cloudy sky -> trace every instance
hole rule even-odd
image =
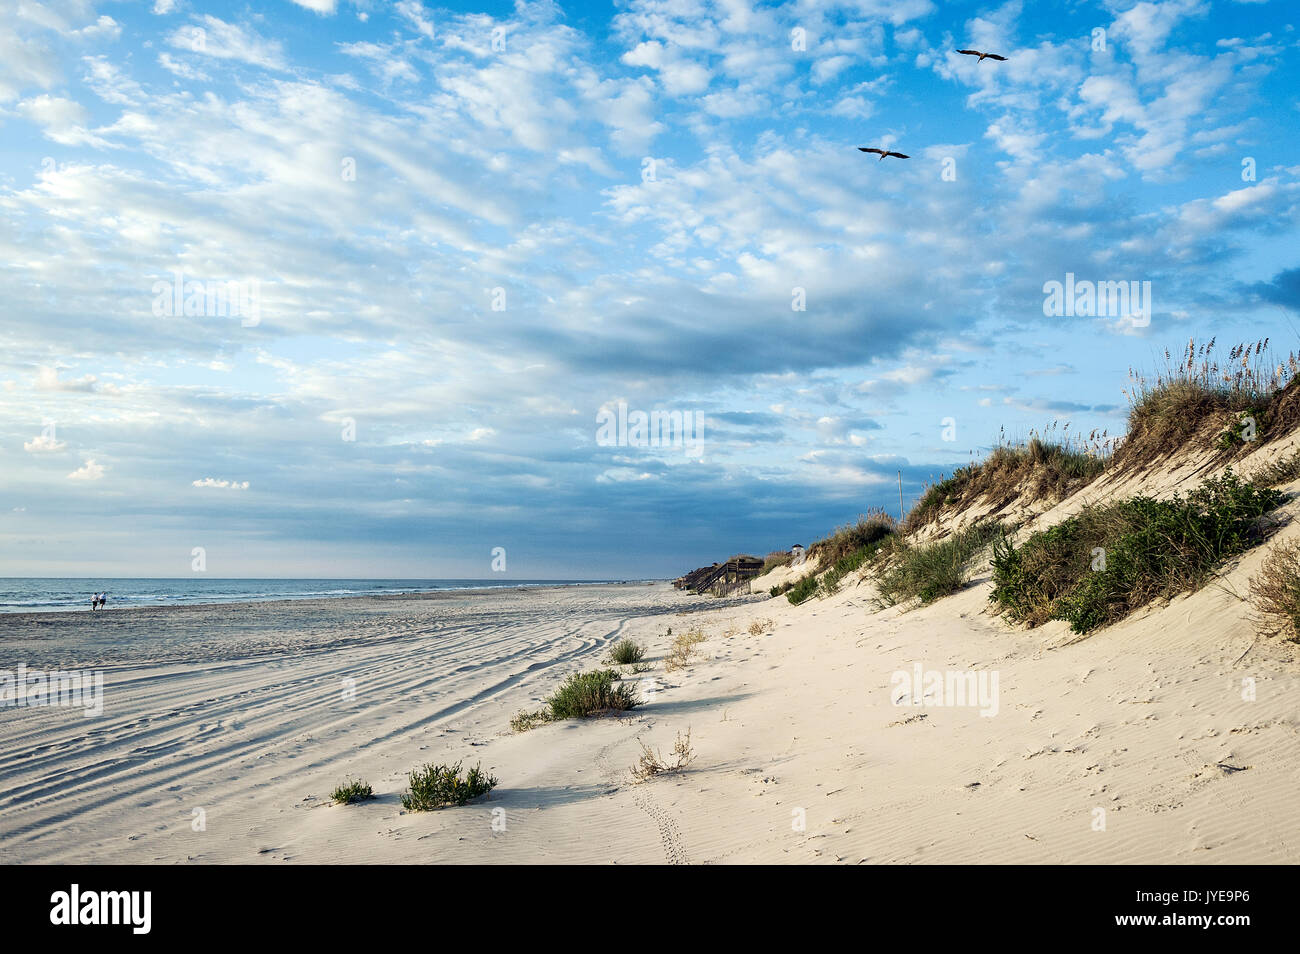
[[[492,548],[503,546],[511,578],[666,577],[741,550],[760,552],[809,540],[876,504],[898,509],[897,472],[909,503],[930,479],[1034,427],[1123,430],[1127,376],[1195,337],[1229,342],[1268,335],[1285,351],[1297,345],[1300,85],[1295,5],[1209,0],[962,4],[912,0],[484,2],[438,6],[413,0],[267,0],[263,3],[0,1],[0,575],[186,575],[200,546],[211,576],[491,577]],[[1150,315],[1045,315],[1045,282],[1077,280],[1151,282]],[[598,441],[597,416],[619,406],[692,414],[702,431],[699,449]],[[888,146],[912,158],[877,161],[856,146]],[[999,63],[954,53],[966,47],[1008,55]],[[229,289],[242,293],[242,312],[218,307]],[[174,307],[177,276],[196,307]]]

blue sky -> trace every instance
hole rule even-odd
[[[511,578],[669,576],[728,554],[802,544],[874,505],[897,509],[897,472],[909,503],[930,479],[984,453],[997,438],[1059,424],[1123,432],[1128,368],[1148,368],[1192,337],[1230,343],[1269,335],[1283,352],[1296,346],[1300,93],[1295,6],[1272,2],[940,3],[918,0],[426,4],[403,2],[0,2],[0,575],[187,575],[200,547],[210,576],[492,577],[492,548],[502,546]],[[618,406],[698,415],[704,438],[698,450],[599,443],[596,415]],[[1045,282],[1079,280],[1151,282],[1151,315],[1045,316]],[[257,314],[159,312],[157,288],[178,273],[207,290],[239,282]],[[881,162],[856,150],[870,144],[910,154]],[[1005,63],[957,55],[965,47],[1006,54]]]

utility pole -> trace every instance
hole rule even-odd
[[[900,523],[903,519],[903,500],[901,484],[901,468],[898,472],[898,481],[900,505],[900,518],[899,516]]]

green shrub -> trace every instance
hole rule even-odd
[[[811,573],[792,585],[785,594],[789,602],[794,605],[798,605],[806,600],[816,592],[819,584],[815,573]]]
[[[968,581],[970,561],[1001,531],[998,523],[979,521],[940,540],[926,544],[910,545],[900,539],[885,554],[884,565],[877,581],[880,603],[891,606],[913,598],[928,603],[961,589]]]
[[[458,762],[452,765],[438,764],[427,764],[410,772],[408,783],[409,790],[401,795],[402,806],[409,811],[429,811],[449,805],[461,806],[473,799],[490,792],[498,783],[496,778],[484,774],[478,765],[468,771],[464,779],[460,779],[462,763]]]
[[[621,665],[629,665],[641,662],[645,656],[645,649],[631,639],[623,639],[616,643],[610,650],[610,659],[613,663]]]
[[[331,795],[332,800],[338,804],[349,804],[370,799],[374,797],[371,785],[361,780],[348,779],[334,790]]]
[[[615,670],[608,669],[572,674],[547,701],[551,718],[555,720],[586,717],[610,711],[626,711],[640,704],[634,686],[619,681],[619,675]]]
[[[1150,601],[1200,587],[1220,562],[1257,544],[1263,536],[1259,518],[1277,507],[1283,498],[1278,491],[1239,480],[1229,468],[1222,477],[1209,479],[1190,493],[1163,500],[1140,496],[1101,507],[1089,507],[1051,529],[1033,534],[1018,549],[1005,537],[995,542],[992,564],[994,587],[989,599],[1000,604],[1010,617],[1034,625],[1050,619],[1068,620],[1074,632],[1083,634],[1123,618]]]

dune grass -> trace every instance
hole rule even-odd
[[[772,551],[765,558],[760,575],[764,575],[777,567],[789,565],[793,558],[791,553],[787,551]]]
[[[691,663],[697,653],[696,646],[707,639],[706,633],[699,629],[693,629],[675,637],[668,654],[665,659],[665,672],[672,672],[683,668]]]
[[[1165,367],[1150,377],[1130,370],[1128,434],[1116,452],[1115,463],[1119,468],[1143,465],[1187,447],[1208,420],[1219,419],[1223,425],[1214,438],[1214,447],[1227,453],[1285,431],[1300,421],[1300,396],[1289,386],[1300,372],[1300,355],[1293,353],[1279,359],[1271,353],[1268,339],[1234,345],[1221,365],[1215,353],[1216,338],[1199,345],[1192,338],[1176,360],[1165,350]]]
[[[409,811],[430,811],[449,805],[461,806],[473,799],[490,792],[498,783],[496,778],[483,773],[478,765],[471,769],[461,778],[462,762],[451,764],[427,764],[410,772],[408,778],[408,791],[401,795],[401,804]]]
[[[885,537],[897,532],[897,520],[881,509],[873,509],[860,515],[855,523],[836,528],[830,535],[813,543],[809,548],[809,556],[816,555],[821,567],[828,567],[840,560]]]
[[[971,561],[1000,533],[1000,525],[991,521],[978,521],[935,542],[911,544],[900,537],[894,538],[891,545],[882,549],[878,563],[880,568],[877,576],[878,602],[886,606],[893,606],[911,599],[919,599],[921,603],[928,603],[960,590],[968,582]]]
[[[370,784],[358,779],[347,779],[332,792],[331,797],[334,803],[344,805],[371,799],[375,796]]]
[[[1282,493],[1241,480],[1228,469],[1222,477],[1209,479],[1190,493],[1163,500],[1140,496],[1108,505],[1088,507],[1054,527],[1033,534],[1018,548],[1005,535],[993,542],[993,589],[990,598],[1011,618],[1034,626],[1053,618],[1069,621],[1072,631],[1082,634],[1117,621],[1148,602],[1200,587],[1222,561],[1257,544],[1264,536],[1260,518],[1280,505]]]
[[[834,595],[839,589],[840,583],[844,578],[870,562],[893,538],[892,530],[889,535],[883,536],[848,553],[836,560],[819,579],[820,590],[824,596]]]
[[[997,512],[1018,497],[1054,500],[1062,499],[1103,473],[1113,442],[1104,430],[1073,437],[1065,436],[1070,424],[1059,425],[1053,422],[1042,435],[1032,432],[1028,441],[1018,445],[1004,443],[1002,438],[986,459],[956,469],[953,474],[930,486],[906,516],[903,531],[912,532],[940,519],[943,513],[964,509],[982,498]]]
[[[816,573],[809,573],[808,575],[790,585],[785,591],[786,598],[792,605],[798,605],[811,597],[819,589],[819,582]]]
[[[629,684],[621,681],[618,673],[612,668],[572,674],[546,701],[550,720],[584,718],[609,712],[629,710],[640,704],[635,688]]]
[[[1292,642],[1300,642],[1300,542],[1292,541],[1278,544],[1271,550],[1259,572],[1250,582],[1250,595],[1252,604],[1261,616],[1261,630],[1270,635],[1281,635]]]
[[[617,642],[611,647],[609,657],[611,662],[620,665],[632,665],[641,662],[645,656],[645,649],[633,640],[625,638]]]

